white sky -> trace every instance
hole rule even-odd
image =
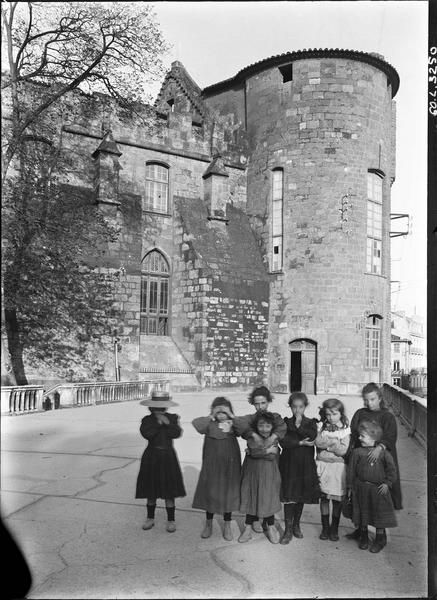
[[[339,48],[381,53],[400,75],[400,88],[395,98],[397,105],[397,176],[392,188],[392,213],[408,213],[413,216],[412,235],[392,239],[392,279],[402,282],[392,284],[392,308],[426,316],[426,257],[427,155],[427,75],[428,5],[427,1],[346,1],[340,2],[323,0],[318,2],[152,2],[165,38],[173,47],[165,61],[168,68],[173,60],[180,60],[201,88],[230,77],[246,66],[267,57],[289,51],[313,48]],[[405,220],[392,221],[392,230],[405,230]]]

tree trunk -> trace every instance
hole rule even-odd
[[[8,340],[8,347],[11,359],[12,368],[16,381],[17,385],[26,385],[28,384],[25,372],[23,360],[23,348],[20,339],[19,332],[19,328],[16,311],[15,309],[5,309],[5,314],[6,328]]]

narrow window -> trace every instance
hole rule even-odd
[[[282,269],[283,243],[283,188],[283,169],[275,169],[272,173],[272,265],[271,267],[272,271],[278,271]]]
[[[153,250],[147,254],[143,261],[143,265],[141,281],[140,320],[140,333],[151,335],[168,335],[169,299],[169,267],[167,262],[163,255],[157,250]]]
[[[375,274],[381,274],[382,270],[382,177],[376,173],[368,172],[367,175],[367,253],[366,268],[367,272]]]
[[[394,351],[395,353],[399,353],[400,351],[400,345],[397,341],[397,343],[394,343]]]
[[[145,195],[145,210],[163,213],[168,213],[168,190],[169,170],[166,166],[156,163],[146,163],[146,170]]]
[[[281,74],[283,79],[283,83],[287,82],[292,81],[292,63],[289,63],[289,64],[279,67],[279,70]]]
[[[395,371],[399,371],[400,369],[400,361],[395,359],[394,364],[393,370]]]
[[[174,112],[174,99],[169,99],[167,102],[167,103],[170,108],[170,112]]]
[[[380,369],[380,353],[381,331],[381,318],[377,315],[370,315],[367,320],[365,331],[365,368],[370,369]]]

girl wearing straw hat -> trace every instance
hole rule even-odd
[[[142,527],[145,531],[154,527],[154,519],[157,497],[165,500],[168,521],[165,529],[169,532],[176,532],[175,517],[175,498],[187,496],[178,459],[172,441],[182,435],[182,430],[178,423],[179,415],[167,413],[167,407],[179,405],[172,401],[168,393],[164,391],[153,391],[150,399],[141,400],[140,405],[148,406],[151,414],[144,417],[141,422],[140,433],[149,442],[142,456],[136,487],[136,498],[147,498],[147,517]]]

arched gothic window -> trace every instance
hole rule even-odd
[[[158,250],[153,250],[144,257],[142,268],[141,288],[140,327],[140,332],[144,334],[153,335],[168,335],[169,299],[169,294],[170,272],[168,262]]]

